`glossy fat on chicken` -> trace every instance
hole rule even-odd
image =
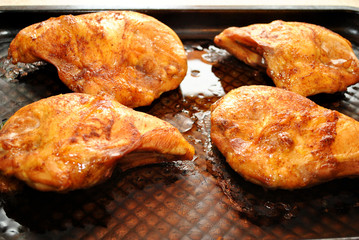
[[[215,37],[214,41],[219,46],[225,49],[239,59],[254,67],[265,68],[267,73],[272,79],[276,86],[288,90],[293,91],[304,96],[314,95],[320,93],[333,93],[339,91],[344,91],[350,85],[359,82],[359,62],[353,51],[351,43],[339,35],[323,27],[307,23],[297,22],[286,22],[279,20],[266,24],[255,24],[243,27],[230,27]]]
[[[307,187],[337,178],[359,176],[359,122],[338,112],[321,107],[312,101],[296,93],[282,89],[268,86],[244,86],[230,92],[211,107],[211,137],[213,142],[223,154],[231,167],[249,181],[270,188],[295,189]]]
[[[50,63],[56,66],[60,79],[72,90],[76,92],[105,95],[111,96],[124,105],[134,107],[149,105],[164,92],[177,88],[187,73],[187,62],[185,50],[181,41],[174,31],[164,24],[152,17],[140,13],[129,11],[107,11],[74,16],[66,15],[44,21],[27,27],[20,31],[10,45],[8,54],[14,63],[21,62],[30,63],[42,60]]]
[[[113,100],[108,100],[101,97],[80,93],[71,93],[51,97],[35,102],[20,109],[8,120],[0,131],[0,172],[6,176],[14,176],[36,189],[44,191],[68,191],[81,188],[87,188],[104,181],[110,177],[114,168],[118,165],[123,170],[147,164],[184,159],[192,160],[194,152],[193,146],[189,144],[177,129],[165,121],[150,115],[130,109]],[[152,157],[148,152],[160,153],[160,157]],[[135,157],[131,158],[128,154],[135,151]],[[142,152],[142,159],[136,156]]]

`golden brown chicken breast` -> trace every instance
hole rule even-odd
[[[299,22],[286,22],[278,20],[267,24],[256,24],[244,27],[230,27],[215,37],[214,41],[219,46],[225,49],[239,59],[252,66],[266,68],[266,72],[273,80],[274,84],[278,87],[293,91],[304,96],[308,96],[320,93],[332,93],[345,90],[350,85],[359,82],[359,62],[353,51],[351,43],[339,35],[323,27],[311,24]]]
[[[133,107],[148,105],[164,92],[177,88],[187,73],[187,62],[185,50],[181,41],[174,31],[154,18],[140,13],[128,11],[107,11],[74,16],[68,15],[49,19],[40,23],[33,24],[20,31],[10,45],[8,54],[14,63],[20,62],[29,63],[41,60],[46,61],[56,66],[60,78],[72,91],[93,94],[105,94],[113,97],[126,106]]]
[[[14,176],[36,189],[46,191],[66,191],[89,187],[105,180],[111,176],[113,170],[117,164],[123,170],[145,164],[182,159],[193,159],[194,148],[188,143],[177,129],[168,123],[151,115],[136,111],[122,105],[114,100],[107,100],[101,97],[80,93],[70,93],[68,94],[55,96],[35,102],[20,109],[8,120],[0,131],[0,171],[6,176]],[[146,152],[155,152],[161,154],[159,158],[144,154],[140,160],[137,155]],[[131,152],[136,152],[135,158],[121,158]],[[175,155],[171,158],[167,156]]]
[[[211,137],[214,143],[223,154],[231,167],[249,181],[271,188],[294,189],[306,187],[337,178],[355,176],[359,175],[359,122],[338,112],[323,108],[310,100],[296,93],[278,88],[266,86],[245,86],[231,91],[212,106],[211,125]]]

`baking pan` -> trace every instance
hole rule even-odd
[[[98,186],[65,194],[40,192],[29,188],[15,194],[1,194],[0,199],[0,239],[281,239],[352,238],[359,237],[359,179],[346,179],[336,180],[307,189],[291,191],[269,190],[245,181],[228,167],[223,157],[210,141],[210,114],[209,107],[229,90],[243,85],[260,84],[274,85],[265,73],[247,66],[213,45],[213,37],[225,28],[231,26],[243,26],[254,23],[266,23],[276,19],[308,22],[324,26],[342,35],[351,41],[357,55],[359,54],[359,12],[355,9],[335,9],[321,8],[305,9],[287,8],[283,10],[275,9],[187,9],[164,9],[136,10],[155,17],[175,30],[182,40],[187,50],[189,67],[187,76],[179,88],[164,94],[150,106],[136,109],[159,117],[175,125],[196,148],[195,160],[139,167],[125,172],[116,171],[110,180]],[[96,10],[62,9],[3,9],[0,14],[0,117],[3,122],[21,107],[39,99],[70,91],[59,79],[55,68],[48,64],[12,66],[5,58],[10,41],[20,29],[33,23],[64,14],[78,14]],[[349,87],[347,91],[334,94],[321,94],[310,98],[319,104],[341,112],[359,120],[359,84]]]

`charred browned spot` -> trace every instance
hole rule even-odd
[[[218,124],[216,124],[216,127],[222,132],[223,132],[229,128],[231,124],[229,123],[231,122],[225,119],[218,119],[217,122],[218,120]]]
[[[83,53],[84,51],[85,53],[86,47],[87,46],[84,46],[89,44],[89,42],[85,36],[77,36],[76,40],[77,44],[78,51]]]
[[[81,104],[83,105],[89,102],[89,99],[88,98],[83,96],[82,94],[79,98],[80,105]]]
[[[41,28],[44,24],[44,22],[42,22],[38,24],[35,28],[36,29],[37,29]]]
[[[293,140],[288,133],[284,132],[283,132],[281,133],[280,133],[278,138],[279,140],[279,145],[282,146],[283,149],[287,149],[289,150],[293,148],[294,146],[294,142]]]
[[[10,150],[12,146],[11,142],[9,141],[2,141],[2,146],[3,150]]]
[[[76,139],[76,136],[81,136],[81,137],[84,141],[88,141],[94,138],[99,138],[103,137],[108,140],[110,140],[111,136],[111,130],[115,120],[111,119],[105,120],[103,121],[97,118],[93,118],[91,119],[87,119],[85,123],[81,124],[79,124],[75,131],[74,136]]]
[[[114,122],[113,118],[112,120],[111,118],[108,123],[108,124],[105,125],[104,130],[105,138],[108,140],[112,139],[111,138],[111,132]]]
[[[318,159],[321,159],[326,160],[332,162],[336,162],[335,158],[332,153],[331,149],[331,145],[334,143],[336,136],[336,127],[338,119],[338,113],[334,111],[325,111],[325,116],[327,120],[327,122],[321,125],[321,127],[316,130],[315,133],[323,137],[321,137],[318,142],[315,146],[313,146],[314,150],[311,152],[314,157]]]
[[[89,133],[87,134],[82,134],[82,138],[86,141],[87,141],[93,138],[97,138],[101,137],[101,134],[99,133],[94,129]]]
[[[78,141],[76,137],[72,136],[71,138],[70,136],[69,142],[72,143],[77,143]]]

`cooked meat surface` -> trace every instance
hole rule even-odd
[[[244,86],[230,92],[211,107],[211,137],[213,142],[223,154],[231,167],[246,179],[257,184],[270,188],[295,189],[311,186],[337,178],[359,176],[359,122],[338,112],[321,107],[312,101],[296,93],[282,89],[268,86]]]
[[[339,35],[323,27],[311,24],[299,22],[286,22],[278,20],[267,24],[256,24],[243,27],[230,27],[215,37],[215,43],[219,46],[225,49],[239,59],[254,67],[266,68],[267,73],[277,87],[296,92],[304,96],[314,95],[320,93],[333,93],[339,91],[344,91],[350,85],[359,82],[359,62],[353,51],[351,43]]]
[[[86,188],[104,181],[111,176],[113,170],[117,164],[124,170],[146,164],[183,159],[193,159],[194,147],[189,144],[177,129],[168,123],[160,119],[124,106],[116,101],[81,93],[70,93],[55,96],[40,100],[24,107],[19,110],[8,120],[0,131],[0,171],[6,176],[13,176],[25,182],[32,187],[44,191],[68,191],[81,188]],[[121,158],[132,152],[139,153],[152,152],[159,153],[161,157],[151,157],[147,154],[144,158]]]
[[[60,78],[72,91],[93,94],[103,94],[111,96],[124,105],[134,107],[149,105],[164,92],[177,88],[187,73],[187,62],[185,50],[181,41],[174,31],[154,18],[140,13],[128,11],[107,11],[74,16],[70,15],[62,16],[31,25],[20,31],[10,45],[8,54],[14,63],[20,62],[29,63],[41,60],[48,62],[56,66]]]

